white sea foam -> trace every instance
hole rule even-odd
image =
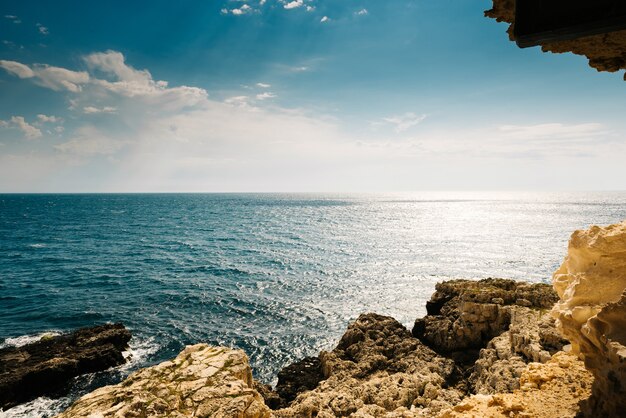
[[[145,362],[148,357],[158,351],[159,346],[153,337],[150,337],[146,339],[139,339],[135,337],[130,340],[129,348],[122,353],[127,362],[119,368],[123,371],[128,371]]]
[[[47,245],[40,243],[36,243],[34,244],[30,244],[29,247],[34,248],[43,248]]]
[[[0,348],[13,347],[20,347],[32,343],[39,341],[42,338],[46,336],[56,336],[61,334],[57,331],[49,331],[33,335],[27,335],[15,337],[7,338],[0,344]]]
[[[45,397],[39,397],[29,402],[16,406],[5,411],[0,409],[0,418],[44,418],[51,417],[59,413],[67,407],[70,402],[69,398],[52,399]]]

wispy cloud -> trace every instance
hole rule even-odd
[[[23,133],[25,138],[30,140],[40,138],[42,134],[41,130],[34,126],[28,123],[23,116],[12,116],[9,121],[0,121],[0,127],[7,128],[17,128]]]
[[[400,133],[404,132],[413,127],[417,125],[427,118],[427,115],[424,114],[420,115],[410,112],[404,114],[383,118],[383,121],[394,126],[395,132]]]
[[[43,114],[38,114],[37,117],[39,122],[44,123],[58,123],[63,121],[63,119],[55,116],[50,115],[50,116]]]
[[[327,16],[323,16],[320,20],[321,23],[326,23],[330,21],[330,18]]]
[[[88,73],[80,71],[73,71],[63,68],[50,66],[43,64],[34,64],[32,67],[25,64],[14,61],[0,60],[0,67],[9,73],[20,78],[25,79],[32,78],[38,84],[56,91],[66,90],[72,92],[79,92],[84,84],[89,83],[89,77]]]
[[[111,113],[115,113],[117,110],[117,108],[112,106],[105,106],[100,108],[92,106],[85,106],[87,107],[83,107],[83,113],[88,114]]]
[[[262,88],[270,88],[271,86],[270,84],[264,83],[259,82],[259,83],[256,84],[257,87]]]
[[[38,29],[40,33],[40,34],[44,35],[44,36],[49,34],[49,29],[41,24],[42,23],[37,23],[36,26]]]
[[[264,100],[271,99],[277,97],[277,96],[275,93],[271,92],[262,92],[264,93],[257,94],[256,97],[257,100]]]
[[[3,16],[7,19],[10,20],[15,24],[18,24],[22,23],[21,19],[19,19],[19,17],[15,15],[9,15],[11,14]]]
[[[368,10],[364,8],[356,12],[355,13],[355,14],[360,16],[367,15],[369,14]]]

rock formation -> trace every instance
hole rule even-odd
[[[583,363],[575,356],[562,351],[557,353],[546,363],[530,363],[521,373],[521,387],[511,393],[504,392],[490,395],[474,395],[465,399],[455,406],[440,413],[437,418],[504,418],[515,417],[558,418],[577,417],[579,412],[579,403],[587,398],[591,391],[592,375],[585,369]]]
[[[557,331],[550,309],[559,297],[549,285],[530,284],[501,279],[487,279],[478,281],[458,280],[437,284],[435,293],[427,306],[428,316],[417,320],[412,333],[391,317],[365,313],[350,325],[336,347],[288,366],[280,372],[276,390],[253,380],[246,356],[239,350],[201,345],[187,347],[176,359],[136,372],[119,385],[104,387],[80,399],[58,418],[86,416],[111,417],[125,416],[270,417],[282,418],[383,417],[521,417],[574,418],[579,411],[579,402],[586,399],[591,392],[593,377],[575,355],[562,350],[566,342]],[[618,324],[613,304],[607,303],[606,315],[600,317],[603,323]],[[579,324],[566,329],[579,333]],[[574,258],[569,258],[577,267],[582,264]]]
[[[548,284],[529,284],[512,280],[488,278],[480,281],[462,280],[453,280],[436,284],[436,291],[427,304],[427,316],[416,320],[412,333],[436,351],[444,354],[465,353],[485,347],[491,339],[508,330],[513,312],[520,307],[548,310],[552,307],[558,298]]]
[[[357,417],[404,416],[414,416],[418,413],[428,416],[459,401],[465,392],[464,382],[460,381],[459,370],[452,360],[442,357],[413,337],[407,329],[392,318],[375,314],[364,314],[351,324],[335,349],[329,352],[321,352],[319,358],[325,379],[313,390],[300,393],[288,408],[273,411],[277,417],[320,417],[353,416]]]
[[[589,65],[599,71],[605,71],[614,72],[626,69],[626,30],[622,30],[604,34],[589,36],[572,40],[552,42],[543,44],[541,49],[545,52],[562,53],[571,52],[578,55],[582,55],[587,57],[589,61]],[[515,0],[493,0],[493,8],[485,12],[485,15],[495,19],[499,22],[505,22],[510,23],[508,33],[511,40],[514,40],[513,29],[515,22]]]
[[[135,372],[120,384],[101,388],[81,398],[56,418],[90,417],[158,417],[267,418],[271,416],[269,408],[265,405],[261,396],[253,387],[252,374],[247,357],[243,351],[200,344],[186,347],[175,359]]]
[[[586,231],[576,231],[570,239],[567,257],[553,277],[554,286],[560,298],[553,311],[559,329],[567,339],[571,341],[574,353],[579,354],[595,377],[592,395],[585,408],[589,416],[624,416],[626,409],[626,221],[622,223],[602,228],[595,226]]]
[[[122,324],[109,324],[100,326],[80,329],[70,334],[42,338],[40,341],[20,347],[11,347],[0,349],[0,408],[4,409],[40,396],[55,394],[62,390],[72,378],[81,374],[95,372],[125,363],[123,353],[132,335]]]

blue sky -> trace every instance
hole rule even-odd
[[[406,190],[589,190],[624,189],[626,146],[624,84],[621,74],[596,73],[582,56],[545,54],[537,48],[519,49],[507,38],[505,26],[483,16],[491,1],[353,0],[241,0],[121,2],[25,1],[0,3],[0,192],[57,191],[383,191]]]

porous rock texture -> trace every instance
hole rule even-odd
[[[582,55],[588,58],[590,66],[600,71],[614,72],[626,69],[626,30],[622,30],[603,34],[584,37],[573,40],[561,41],[546,43],[541,46],[544,52],[562,53],[571,52],[578,55]],[[485,12],[486,16],[496,19],[499,22],[505,22],[510,23],[508,33],[511,40],[514,40],[513,32],[515,20],[515,0],[493,0],[493,8]]]
[[[454,280],[438,283],[435,292],[427,304],[427,316],[416,320],[413,330],[413,334],[438,352],[445,353],[466,352],[470,350],[485,347],[490,340],[509,329],[512,313],[519,307],[549,310],[558,298],[548,284],[530,284],[507,279],[495,279],[491,278],[477,281],[466,280]]]
[[[82,374],[95,372],[125,363],[123,351],[127,349],[131,334],[122,324],[108,324],[104,325],[80,329],[72,333],[55,336],[45,336],[39,341],[20,347],[11,347],[0,349],[0,409],[5,409],[43,395],[59,395],[72,378]]]
[[[439,355],[412,336],[410,332],[393,318],[374,314],[363,314],[349,326],[336,348],[329,352],[321,352],[319,357],[325,379],[313,390],[300,393],[288,408],[273,411],[277,417],[317,417],[321,418],[340,417],[406,417],[432,416],[441,410],[457,403],[465,393],[464,382],[460,382],[460,372],[453,361]]]
[[[253,379],[247,357],[243,351],[200,344],[186,347],[175,359],[135,372],[124,381],[117,385],[103,387],[81,398],[56,418],[93,417],[103,418],[110,417],[202,417],[225,418],[267,418],[271,416],[269,408],[265,405],[261,396],[253,387]]]
[[[574,355],[561,351],[555,354],[547,363],[530,363],[523,371],[520,379],[521,387],[511,393],[506,392],[489,395],[474,395],[467,398],[455,406],[440,413],[438,418],[508,418],[512,417],[527,418],[573,418],[578,416],[579,410],[579,403],[587,398],[591,391],[592,376],[585,368],[582,362]]]
[[[595,378],[591,397],[584,407],[588,416],[603,416],[618,417],[626,415],[626,221],[619,224],[603,227],[594,226],[588,230],[574,232],[569,243],[568,254],[560,268],[554,273],[553,280],[554,286],[560,298],[553,311],[559,329],[572,344],[573,352],[581,357]]]
[[[455,360],[458,365],[463,368],[471,392],[485,394],[508,392],[519,388],[521,375],[529,362],[545,362],[566,343],[556,331],[554,320],[548,313],[558,298],[553,289],[547,284],[531,284],[505,279],[490,278],[476,281],[466,280],[454,280],[436,284],[436,291],[427,304],[427,316],[416,320],[412,334],[436,351]]]

